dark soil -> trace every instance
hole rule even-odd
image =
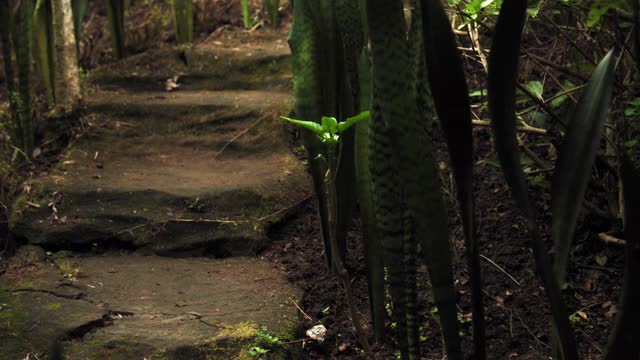
[[[482,162],[475,167],[478,234],[483,272],[488,351],[489,359],[542,359],[550,356],[550,311],[543,287],[535,272],[535,264],[523,223],[514,206],[500,170]],[[342,287],[337,279],[328,272],[325,262],[315,201],[309,201],[293,220],[274,229],[272,247],[263,253],[275,266],[288,272],[290,281],[304,289],[303,311],[312,319],[305,319],[305,326],[309,327],[321,323],[327,327],[329,335],[324,344],[310,344],[306,349],[308,358],[370,358],[363,354],[350,319]],[[563,296],[568,304],[582,359],[601,359],[615,313],[622,282],[623,247],[605,243],[598,239],[597,234],[608,229],[609,220],[590,211],[583,211],[569,263],[568,284]],[[466,354],[472,352],[469,275],[466,266],[461,222],[455,207],[450,176],[443,162],[447,161],[446,148],[437,127],[434,136],[436,155],[443,169],[444,194],[449,206],[450,232],[457,256],[454,275],[459,297],[460,322]],[[444,358],[438,323],[433,314],[434,304],[431,298],[425,266],[420,266],[418,275],[419,305],[423,315],[422,359],[440,359]],[[349,264],[352,269],[356,299],[361,314],[368,318],[367,292],[361,233],[355,223],[349,234]],[[548,179],[531,177],[531,196],[538,201],[539,221],[544,234],[549,234],[550,215]],[[477,161],[494,158],[489,129],[476,128],[474,134]],[[374,349],[375,358],[394,358],[393,336],[388,336],[385,344]],[[586,199],[593,204],[601,203],[603,191],[593,184]]]

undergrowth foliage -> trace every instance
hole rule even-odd
[[[637,1],[595,1],[586,14],[582,11],[586,2],[566,0],[553,4],[542,1],[512,1],[448,0],[449,17],[438,0],[412,1],[406,10],[402,1],[371,0],[359,2],[360,24],[364,40],[355,45],[345,33],[334,32],[330,15],[322,20],[316,14],[346,13],[343,3],[327,1],[310,3],[302,0],[294,2],[294,24],[290,37],[294,63],[294,89],[297,117],[319,122],[335,110],[323,96],[344,81],[361,96],[358,103],[371,112],[370,120],[357,126],[356,147],[341,141],[340,156],[349,160],[355,150],[356,182],[370,191],[360,191],[357,199],[363,219],[370,300],[376,340],[382,342],[386,331],[378,308],[390,300],[391,318],[401,358],[411,359],[420,357],[419,312],[416,307],[416,253],[426,262],[448,359],[465,358],[460,342],[449,240],[440,185],[429,142],[431,116],[437,116],[445,133],[456,185],[457,203],[462,214],[468,269],[471,275],[474,355],[477,360],[487,358],[479,254],[477,250],[472,168],[472,123],[492,126],[498,160],[493,165],[500,167],[524,217],[538,271],[553,314],[550,329],[554,359],[576,359],[580,357],[564,297],[567,261],[595,159],[609,165],[610,176],[623,180],[617,189],[621,203],[612,205],[612,216],[624,219],[628,270],[637,265],[636,236],[628,217],[635,213],[635,189],[624,189],[638,171],[628,157],[637,158],[637,130],[635,100],[626,100],[625,118],[619,115],[620,98],[636,98],[639,63],[640,45],[638,5]],[[553,248],[546,247],[528,192],[529,175],[523,170],[533,162],[544,172],[552,172],[551,191]],[[521,44],[523,39],[543,26],[553,26],[571,50],[572,66],[555,65]],[[640,352],[640,346],[629,340],[638,330],[637,311],[620,312],[605,355],[610,360],[623,353],[634,359]],[[317,170],[315,178],[323,234],[330,267],[335,271],[329,254],[336,251],[331,234],[341,234],[332,218],[334,204],[323,190],[321,172]],[[455,32],[469,36],[471,54],[482,67],[489,88],[469,91]],[[529,149],[519,131],[557,135],[561,140],[554,142],[555,169]],[[605,44],[596,57],[586,53],[568,32],[583,26],[604,32]],[[537,79],[523,81],[523,53],[529,60],[524,68],[529,78],[531,62],[561,88],[555,95],[549,95],[544,82]],[[631,270],[627,271],[622,304],[629,304],[638,283]],[[484,102],[472,122],[469,97],[488,95],[488,106]],[[583,12],[576,25],[556,14]],[[311,138],[304,143],[311,157],[321,153]],[[349,69],[352,52],[361,54],[355,71]],[[317,133],[326,126],[322,124],[298,123]],[[347,72],[336,71],[335,58],[343,57]],[[336,103],[353,101],[348,91]],[[487,41],[480,38],[480,33],[489,37],[491,52],[485,51]],[[555,72],[572,79],[560,82]],[[615,74],[628,71],[623,81]],[[430,90],[425,101],[421,89]],[[477,118],[489,115],[490,122]],[[327,83],[327,70],[333,82]]]

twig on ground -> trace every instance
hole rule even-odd
[[[492,260],[485,256],[481,254],[480,253],[480,257],[484,259],[493,265],[499,270],[506,275],[515,283],[519,286],[521,286],[520,282],[519,282],[511,275],[505,270],[497,264]]]
[[[218,158],[226,149],[228,146],[244,135],[256,126],[266,118],[269,116],[263,116],[260,118],[248,127],[240,132],[227,142],[214,156],[214,158]]]
[[[512,309],[511,311],[514,313],[521,323],[528,333],[539,343],[545,347],[550,348],[551,348],[549,345],[541,341],[531,330],[522,319],[519,315],[517,311]]]
[[[293,298],[290,298],[290,300],[297,309],[310,321],[313,322],[313,319],[305,313],[302,309]]]
[[[598,238],[604,242],[619,245],[624,245],[626,244],[625,240],[618,238],[603,232],[598,234]]]
[[[529,126],[517,126],[517,131],[523,132],[527,132],[532,133],[544,135],[547,134],[547,130]],[[474,125],[490,127],[491,125],[490,121],[486,120],[471,120]]]

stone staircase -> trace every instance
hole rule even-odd
[[[186,64],[179,59],[180,49],[165,48],[132,57],[90,73],[85,122],[89,129],[68,148],[58,165],[47,174],[30,182],[30,191],[19,196],[10,225],[14,237],[21,242],[46,249],[53,255],[15,257],[1,281],[0,300],[16,311],[14,321],[4,323],[0,315],[0,347],[11,349],[6,359],[24,358],[26,352],[43,352],[49,337],[65,335],[69,359],[139,358],[203,359],[243,357],[254,343],[253,334],[260,330],[291,340],[298,330],[295,303],[301,299],[301,292],[287,283],[286,277],[261,260],[248,257],[268,246],[268,228],[283,219],[310,195],[310,183],[302,162],[290,151],[291,137],[278,117],[291,111],[289,51],[281,33],[248,40],[246,33],[231,31],[224,38],[186,50]],[[165,91],[165,81],[177,78],[178,89]],[[135,250],[135,254],[115,255],[113,250]],[[282,348],[272,354],[294,354]]]

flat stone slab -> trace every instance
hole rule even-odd
[[[253,255],[269,243],[266,234],[271,224],[279,221],[302,200],[309,197],[310,182],[302,163],[289,149],[290,136],[278,116],[290,113],[292,102],[288,90],[253,81],[245,87],[229,87],[237,90],[202,90],[207,79],[222,81],[221,71],[227,71],[228,81],[245,81],[236,75],[246,70],[252,78],[258,76],[251,71],[264,68],[275,77],[291,72],[280,63],[288,61],[288,50],[281,40],[272,39],[262,45],[230,47],[207,44],[188,51],[193,60],[186,66],[179,61],[177,56],[164,54],[172,49],[159,49],[156,62],[146,58],[155,54],[147,53],[95,71],[90,94],[86,100],[90,129],[72,145],[51,173],[31,181],[29,192],[20,196],[14,205],[15,213],[9,224],[14,236],[49,249],[101,250],[126,247],[160,255],[225,257]],[[184,73],[178,91],[163,91],[163,84],[145,80],[149,77],[168,77],[177,67]],[[108,76],[121,80],[108,83]]]
[[[29,262],[23,267],[14,265],[21,259],[16,257],[5,276],[0,279],[0,301],[4,305],[0,313],[0,358],[23,359],[27,353],[41,354],[45,352],[49,341],[56,336],[64,336],[67,357],[71,359],[100,359],[161,358],[182,359],[235,358],[247,353],[256,343],[256,332],[275,336],[284,341],[293,340],[298,330],[298,314],[295,306],[302,296],[301,290],[289,284],[285,275],[277,271],[267,262],[254,258],[237,258],[218,260],[202,258],[180,259],[132,255],[110,255],[95,257],[70,257],[40,262]],[[272,349],[284,355],[290,351],[285,346]]]

